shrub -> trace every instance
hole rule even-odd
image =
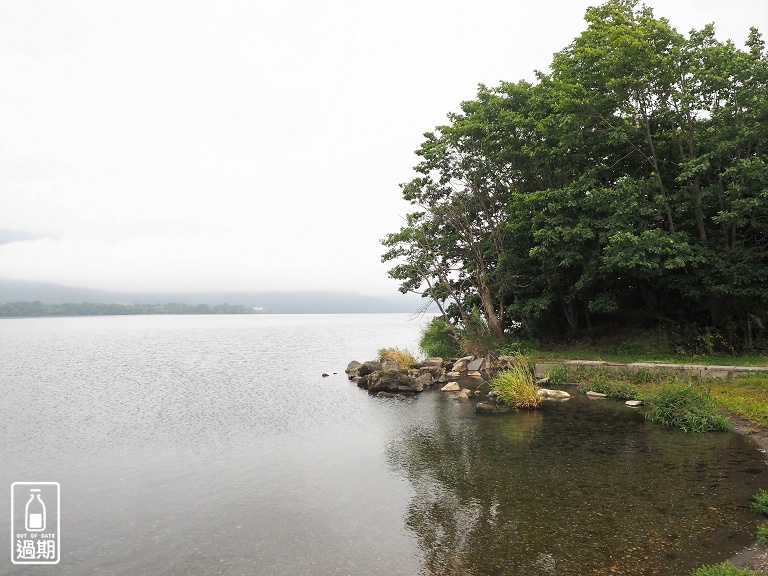
[[[751,507],[754,512],[768,516],[768,492],[762,488],[752,497],[752,503]]]
[[[768,544],[768,524],[762,524],[758,526],[757,535],[758,540],[764,544]]]
[[[691,576],[758,576],[758,574],[749,570],[744,570],[737,568],[731,563],[727,561],[721,564],[708,566],[703,566],[693,571]]]
[[[420,349],[429,357],[433,357],[454,358],[460,355],[461,349],[446,321],[441,317],[436,317],[423,329],[419,345]]]
[[[491,388],[497,392],[500,398],[504,403],[517,408],[525,408],[529,409],[536,408],[540,405],[541,399],[538,394],[538,389],[530,362],[525,356],[515,355],[507,370],[500,372],[491,382]]]
[[[397,362],[397,363],[401,369],[407,369],[415,365],[417,361],[411,352],[406,349],[392,348],[387,348],[379,350],[379,356],[380,360],[391,360]]]
[[[728,419],[718,412],[709,393],[703,390],[698,390],[689,385],[672,384],[663,386],[656,393],[645,399],[650,408],[646,413],[646,417],[649,421],[670,426],[675,426],[685,431],[702,432],[731,430],[732,425]]]

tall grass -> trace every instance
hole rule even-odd
[[[459,356],[461,352],[460,344],[455,338],[449,326],[442,317],[436,317],[423,329],[419,344],[420,349],[429,357],[455,358]]]
[[[380,360],[391,360],[396,362],[401,369],[407,369],[415,365],[417,361],[411,352],[406,349],[394,348],[386,348],[378,350]]]
[[[697,389],[690,385],[670,384],[664,386],[643,400],[651,406],[646,413],[646,418],[652,422],[677,427],[685,431],[699,432],[726,431],[731,429],[732,425],[726,417],[719,413],[711,396],[707,391]]]
[[[541,403],[531,363],[528,358],[521,355],[515,355],[509,365],[508,369],[497,374],[491,382],[491,388],[497,392],[500,398],[505,404],[519,408],[533,409],[538,407]]]

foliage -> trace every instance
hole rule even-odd
[[[497,374],[491,382],[491,388],[496,391],[503,402],[511,406],[528,409],[537,408],[541,402],[531,364],[528,358],[517,354],[509,365],[508,369]]]
[[[45,317],[78,316],[131,315],[166,314],[254,314],[253,308],[240,305],[221,304],[212,306],[204,304],[192,305],[180,303],[150,304],[134,304],[130,305],[113,303],[108,304],[88,302],[78,303],[50,304],[35,301],[33,302],[17,302],[0,304],[0,317]]]
[[[757,573],[746,569],[741,569],[737,568],[732,564],[727,561],[717,565],[703,566],[696,569],[692,572],[691,576],[759,576]]]
[[[690,385],[668,384],[643,399],[650,407],[646,414],[646,418],[652,422],[677,427],[685,431],[699,432],[726,431],[731,429],[732,425],[726,417],[719,413],[710,394],[706,390],[697,389]]]
[[[754,512],[768,516],[768,492],[761,488],[757,491],[759,492],[753,496],[751,507]]]
[[[763,523],[758,526],[757,535],[758,540],[764,544],[768,545],[768,524]]]
[[[504,82],[496,87],[479,86],[476,99],[461,103],[461,112],[449,115],[447,123],[424,135],[414,179],[402,186],[402,197],[413,206],[405,226],[382,241],[387,250],[381,259],[394,265],[390,272],[404,292],[416,292],[436,302],[446,323],[465,327],[472,307],[479,307],[492,338],[500,341],[509,331],[520,330],[535,338],[578,333],[601,322],[629,323],[640,316],[661,327],[685,326],[684,339],[673,351],[695,354],[758,348],[766,343],[768,260],[768,54],[759,31],[752,28],[744,50],[716,38],[712,24],[684,36],[636,0],[610,0],[586,11],[586,30],[552,58],[551,74],[538,73],[536,82]],[[665,347],[666,341],[637,343],[638,348]],[[666,328],[661,334],[675,347]]]
[[[487,324],[477,309],[473,309],[467,316],[466,322],[461,331],[461,339],[460,344],[461,350],[464,355],[471,355],[477,357],[487,357],[491,355],[496,355],[498,347],[504,343],[493,337]]]
[[[551,384],[562,384],[570,382],[570,371],[568,367],[564,364],[557,364],[551,368],[547,375],[549,378]]]
[[[628,382],[616,381],[604,381],[602,382],[597,382],[585,385],[580,388],[583,393],[590,391],[602,393],[610,397],[622,400],[631,400],[640,398],[640,391],[632,384]]]
[[[420,349],[429,357],[455,358],[460,355],[461,349],[457,338],[446,321],[441,317],[435,317],[422,331],[421,337],[419,343]]]
[[[407,369],[413,367],[417,362],[417,361],[411,352],[406,349],[394,348],[385,348],[379,350],[378,354],[380,360],[388,360],[395,361],[401,369]]]

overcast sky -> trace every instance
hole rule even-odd
[[[409,180],[423,133],[444,122],[445,115],[476,94],[477,85],[533,78],[534,69],[547,70],[551,57],[584,29],[583,11],[596,0],[476,1],[437,0],[342,1],[196,1],[2,0],[0,12],[0,278],[44,281],[111,290],[186,290],[330,289],[375,294],[395,293],[397,283],[387,279],[379,240],[400,227],[408,207],[400,198],[399,183]],[[715,21],[718,38],[731,38],[741,47],[752,24],[768,34],[767,0],[655,0],[649,4],[683,33]]]

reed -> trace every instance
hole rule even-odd
[[[529,359],[521,355],[515,355],[507,370],[500,372],[491,382],[491,388],[497,392],[500,399],[506,404],[518,408],[533,409],[539,407],[541,402],[531,363]]]

